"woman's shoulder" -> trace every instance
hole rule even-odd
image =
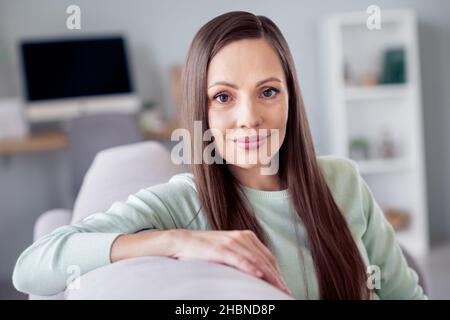
[[[196,190],[194,177],[192,173],[188,172],[184,172],[172,176],[167,182],[151,186],[145,189],[146,192],[150,192],[158,198],[164,205],[166,209],[170,212],[178,227],[183,228],[190,223],[191,228],[204,228],[202,219],[196,221],[191,223],[191,219],[195,219],[201,208],[200,200]]]
[[[194,175],[190,172],[183,172],[185,173],[180,173],[175,175],[170,178],[169,183],[176,184],[182,187],[188,188],[191,190],[197,191],[196,190]]]
[[[318,156],[317,159],[319,166],[326,181],[328,186],[333,194],[342,197],[350,197],[354,196],[359,187],[360,181],[360,176],[358,166],[356,162],[350,159],[332,155],[325,155],[323,156]]]
[[[157,194],[166,194],[170,196],[175,195],[191,195],[196,192],[195,180],[193,174],[188,172],[179,173],[174,175],[166,182],[150,186],[145,189]]]
[[[320,167],[326,178],[336,180],[350,178],[354,177],[359,175],[358,167],[357,163],[353,160],[346,158],[338,156],[332,155],[324,155],[316,157]]]
[[[360,226],[363,228],[364,223],[361,187],[362,178],[360,175],[357,163],[350,159],[332,155],[326,155],[317,157],[318,162],[329,189],[336,203],[343,212],[352,227]]]

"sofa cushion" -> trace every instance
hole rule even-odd
[[[79,278],[79,285],[65,291],[65,299],[106,299],[121,300],[126,299],[176,300],[185,299],[202,300],[209,299],[213,300],[220,299],[230,300],[234,299],[243,300],[253,299],[257,300],[276,299],[294,299],[282,291],[262,280],[227,265],[200,260],[177,260],[172,258],[156,256],[122,260],[89,272]]]

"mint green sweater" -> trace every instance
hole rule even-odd
[[[37,240],[21,254],[17,261],[13,275],[13,283],[18,290],[27,293],[39,295],[51,295],[63,291],[66,285],[67,268],[72,265],[79,265],[82,274],[94,269],[110,264],[110,249],[115,238],[122,234],[134,233],[147,228],[165,229],[186,228],[197,230],[210,229],[202,211],[196,216],[200,206],[192,174],[184,173],[173,176],[169,182],[149,187],[129,196],[126,202],[116,202],[105,212],[95,213],[75,224],[61,227]],[[323,156],[317,158],[333,197],[345,216],[366,264],[378,266],[380,271],[380,285],[376,291],[377,298],[386,299],[427,299],[418,283],[418,275],[408,265],[395,238],[394,230],[384,217],[383,213],[353,161],[330,156]],[[287,190],[275,191],[262,191],[242,186],[259,221],[271,240],[273,253],[277,259],[283,276],[294,297],[298,299],[319,299],[317,279],[311,255],[306,242],[305,231],[299,219],[294,220],[295,215],[289,208],[289,195]]]

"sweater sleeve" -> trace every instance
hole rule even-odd
[[[129,196],[125,202],[116,202],[105,212],[97,212],[87,217],[75,224],[61,227],[37,240],[22,253],[16,263],[13,274],[13,283],[16,289],[24,293],[40,295],[53,295],[65,290],[68,281],[75,266],[80,275],[97,268],[110,264],[110,250],[113,242],[119,235],[134,233],[144,229],[169,229],[176,228],[173,218],[165,205],[158,196],[149,189],[143,189],[135,194]]]
[[[380,273],[380,284],[379,288],[375,288],[377,295],[382,299],[428,299],[418,282],[418,275],[413,269],[409,267],[395,236],[395,232],[393,228],[386,219],[382,210],[377,203],[372,193],[364,179],[358,174],[359,182],[366,223],[366,229],[362,237],[363,242],[366,248],[371,265],[376,266]]]

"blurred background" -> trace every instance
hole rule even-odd
[[[421,267],[430,298],[450,298],[450,77],[450,4],[447,0],[333,1],[209,1],[104,0],[52,1],[0,0],[0,299],[23,299],[28,298],[12,289],[11,276],[15,261],[21,252],[32,243],[36,220],[44,213],[56,209],[71,210],[85,174],[97,152],[108,147],[146,140],[157,140],[170,149],[170,133],[178,124],[180,71],[191,40],[200,27],[215,16],[233,10],[244,10],[269,17],[280,27],[293,53],[318,155],[334,154],[354,159],[387,218],[396,230],[399,241]]]

